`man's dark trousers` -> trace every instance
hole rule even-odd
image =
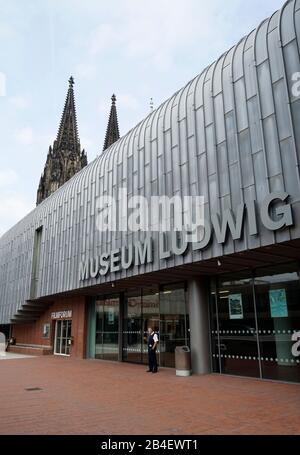
[[[156,372],[157,370],[157,363],[156,352],[156,348],[154,351],[152,348],[148,348],[149,367],[149,370]]]

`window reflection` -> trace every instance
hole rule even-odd
[[[261,271],[260,276],[255,278],[255,290],[257,306],[258,326],[258,331],[261,356],[262,373],[264,378],[300,382],[300,372],[299,357],[294,356],[292,350],[294,342],[292,338],[294,332],[300,332],[300,298],[299,279],[298,272],[289,272],[278,274],[274,270],[270,269]]]
[[[183,346],[189,344],[188,337],[188,324],[186,306],[186,293],[185,288],[182,284],[178,285],[166,286],[161,289],[160,296],[160,317],[161,323],[160,327],[161,333],[161,341],[160,346],[161,356],[161,365],[168,367],[175,367],[175,350],[176,346]]]
[[[237,279],[237,277],[229,277],[224,280],[220,280],[217,292],[218,317],[219,329],[217,344],[219,349],[217,355],[221,368],[222,373],[242,375],[257,377],[260,375],[259,369],[258,350],[256,332],[255,312],[252,291],[252,280],[248,278]]]
[[[123,360],[138,363],[142,362],[143,339],[142,328],[142,310],[141,291],[133,291],[125,294],[124,299],[124,311],[123,334]]]
[[[210,300],[211,316],[212,360],[213,371],[217,372],[296,382],[300,382],[300,351],[296,349],[297,335],[300,331],[300,296],[299,275],[297,263],[273,267],[258,269],[252,275],[250,271],[232,276],[225,276],[217,281],[216,286],[212,280]]]

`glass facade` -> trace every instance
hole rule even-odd
[[[160,366],[175,367],[175,346],[189,344],[189,332],[188,317],[186,307],[186,291],[184,283],[174,285],[148,288],[129,291],[118,296],[101,298],[96,299],[90,307],[88,338],[88,357],[115,360],[121,360],[130,362],[148,364],[147,331],[149,326],[159,334],[159,345],[157,353]]]
[[[300,288],[298,264],[293,263],[226,275],[211,279],[210,302],[211,357],[213,371],[218,373],[286,381],[300,382]],[[187,287],[184,282],[170,285],[146,287],[142,289],[135,289],[119,294],[95,298],[89,307],[88,350],[88,357],[111,360],[116,360],[144,364],[148,364],[147,337],[147,330],[149,326],[159,334],[159,345],[157,353],[159,365],[165,367],[175,367],[175,346],[190,345],[189,316],[187,309]]]
[[[266,269],[225,276],[212,281],[210,301],[211,317],[212,359],[214,372],[296,382],[300,382],[300,353],[295,347],[297,335],[300,331],[300,297],[299,272],[297,263],[281,266],[276,266]]]

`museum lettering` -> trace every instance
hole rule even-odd
[[[233,241],[242,238],[246,223],[250,237],[259,235],[258,222],[258,217],[265,228],[271,231],[277,231],[293,225],[292,205],[288,202],[289,194],[285,192],[269,193],[260,206],[255,200],[238,205],[236,210],[227,209],[222,212],[222,216],[216,213],[211,215],[210,220],[205,219],[202,228],[201,241],[189,241],[189,232],[160,232],[157,239],[147,233],[145,240],[126,246],[103,252],[99,256],[81,261],[79,268],[79,280],[83,281],[128,269],[133,266],[145,265],[152,262],[155,248],[158,248],[158,253],[161,260],[169,258],[174,255],[182,255],[191,247],[194,251],[204,249],[212,242],[213,234],[218,244],[226,244],[229,234]]]

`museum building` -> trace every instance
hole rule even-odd
[[[12,352],[57,355],[147,364],[146,330],[150,326],[159,333],[159,363],[161,367],[174,367],[176,346],[190,345],[193,372],[199,374],[215,373],[300,382],[300,120],[300,0],[288,0],[283,7],[260,25],[121,138],[115,137],[92,163],[86,165],[86,157],[77,145],[77,172],[52,192],[46,194],[41,182],[39,205],[0,238],[0,330],[16,341],[9,348]],[[200,241],[183,244],[176,232],[138,231],[123,230],[100,231],[97,224],[99,197],[105,195],[117,196],[121,188],[126,188],[128,201],[132,196],[204,196],[204,233]],[[64,123],[77,134],[76,115]],[[68,141],[70,134],[63,135],[64,124],[58,133]]]

